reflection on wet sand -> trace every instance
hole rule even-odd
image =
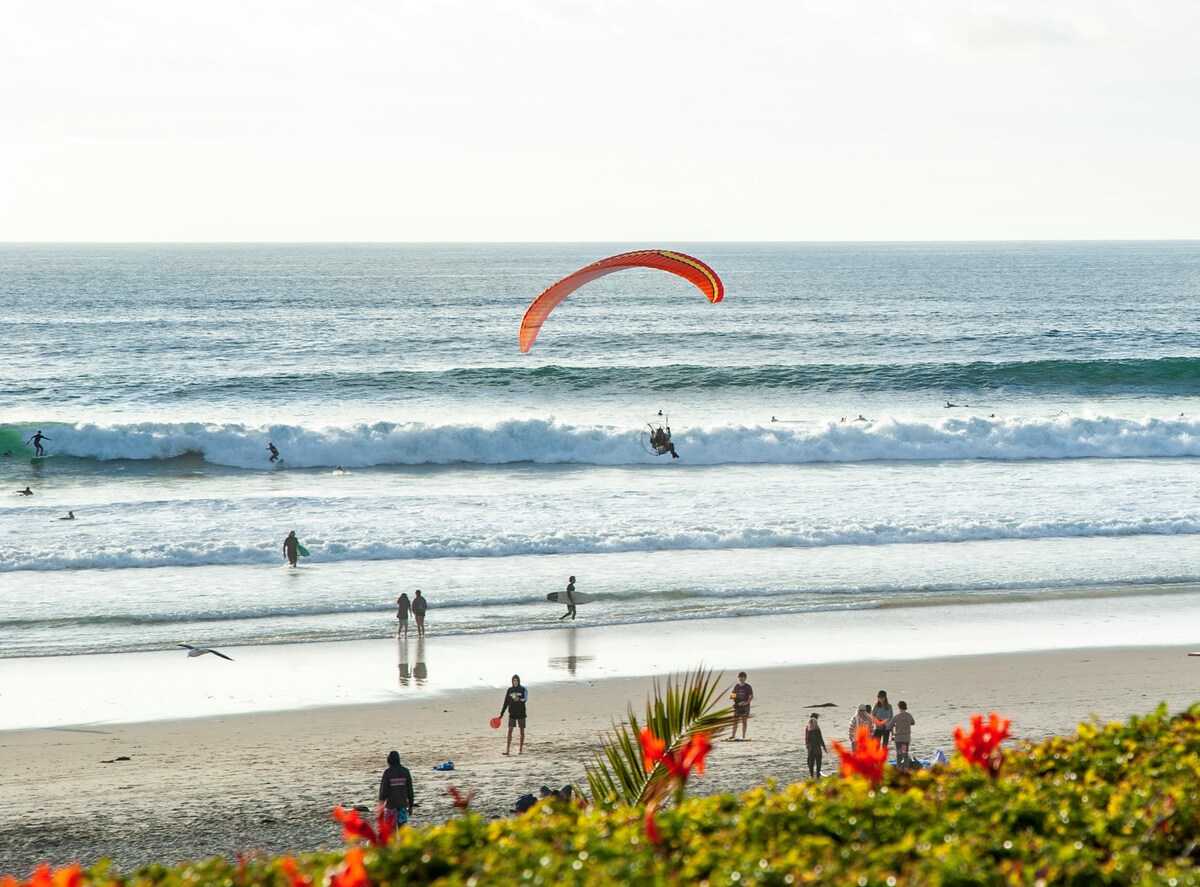
[[[411,672],[409,661],[408,641],[406,636],[398,638],[397,644],[398,648],[398,660],[399,682],[402,687],[407,687],[411,679]]]
[[[407,637],[403,636],[397,639],[398,663],[399,682],[402,687],[408,687],[411,680],[415,680],[417,685],[422,685],[428,679],[428,672],[425,660],[425,642],[423,637],[418,638],[415,645],[415,663],[410,666],[409,651],[409,642]]]
[[[416,660],[412,674],[418,685],[423,685],[428,676],[428,673],[425,661],[425,640],[424,636],[419,636],[416,645]]]
[[[590,655],[579,656],[577,649],[577,629],[572,627],[563,632],[566,636],[566,656],[549,657],[548,663],[551,668],[565,668],[570,676],[576,676],[578,664],[594,661],[595,657]]]

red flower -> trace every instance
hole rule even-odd
[[[280,862],[280,866],[283,870],[290,880],[292,887],[312,887],[311,880],[300,872],[296,863],[292,857],[284,857]]]
[[[666,748],[665,742],[654,735],[650,727],[646,727],[639,733],[639,740],[642,748],[644,768],[646,772],[651,772],[656,764],[663,759]]]
[[[56,871],[52,870],[48,863],[42,863],[31,873],[30,880],[26,883],[26,887],[78,887],[82,884],[83,878],[82,868],[77,864],[72,864]],[[0,887],[21,887],[20,882],[10,875],[5,875],[0,880]]]
[[[865,725],[860,725],[857,730],[853,751],[848,750],[837,740],[832,741],[832,746],[841,759],[840,767],[842,776],[847,777],[856,773],[863,776],[873,785],[877,785],[882,779],[888,754],[888,749],[872,737],[870,729]]]
[[[453,800],[453,804],[456,808],[465,812],[468,808],[475,794],[475,789],[468,790],[465,794],[457,788],[451,785],[447,789]]]
[[[643,752],[643,765],[647,772],[653,771],[655,765],[661,762],[673,779],[681,783],[686,781],[693,770],[699,775],[704,776],[704,761],[712,746],[709,735],[702,733],[693,734],[685,745],[670,752],[666,751],[665,741],[656,738],[648,726],[642,730],[639,737]]]
[[[333,875],[330,881],[331,887],[369,887],[370,883],[364,866],[362,848],[355,847],[346,852],[342,868]]]
[[[997,713],[991,712],[986,726],[981,715],[972,715],[971,720],[972,728],[970,733],[965,733],[961,727],[957,727],[954,732],[955,743],[959,751],[969,763],[987,770],[993,777],[997,776],[1003,764],[1004,754],[999,744],[1011,735],[1009,729],[1011,722],[1008,718],[1001,720]]]
[[[377,846],[386,844],[390,836],[391,830],[383,814],[377,818],[376,828],[373,828],[363,820],[357,811],[340,807],[335,808],[332,815],[337,820],[343,824],[343,839],[348,842],[360,839]]]
[[[657,805],[652,803],[646,807],[644,819],[644,830],[650,844],[657,849],[660,849],[662,845],[662,837],[655,820],[657,809]]]

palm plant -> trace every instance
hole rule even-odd
[[[700,667],[696,671],[666,678],[665,693],[656,678],[652,697],[647,700],[644,722],[640,722],[630,705],[627,721],[614,725],[613,731],[608,734],[592,765],[586,767],[586,776],[594,803],[605,808],[643,804],[661,795],[670,774],[660,760],[647,772],[639,739],[642,729],[648,727],[656,738],[664,742],[668,752],[674,752],[683,747],[697,734],[710,734],[730,727],[733,722],[732,706],[716,708],[718,691],[723,675]]]

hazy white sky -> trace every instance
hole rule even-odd
[[[0,241],[293,241],[590,240],[650,243],[725,240],[1200,238],[1200,4],[1191,0],[742,0],[211,0],[189,4],[159,0],[0,2]]]

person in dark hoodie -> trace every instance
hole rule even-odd
[[[381,777],[376,814],[377,818],[383,816],[388,826],[394,829],[407,824],[414,804],[414,790],[410,771],[401,764],[398,752],[394,750],[388,754],[387,760],[388,766]]]
[[[523,754],[523,749],[525,742],[525,729],[526,725],[528,692],[521,684],[519,675],[513,674],[511,681],[511,686],[506,690],[500,713],[502,718],[507,710],[509,714],[506,748],[502,755],[510,755],[513,729],[519,728],[519,749],[518,754]]]

